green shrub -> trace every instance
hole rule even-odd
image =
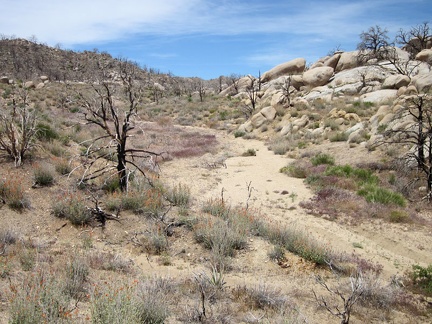
[[[125,194],[121,194],[121,208],[125,210],[129,210],[137,214],[144,215],[150,217],[158,217],[164,209],[164,199],[162,194],[161,189],[155,188],[147,189],[139,192],[132,191]]]
[[[235,138],[242,137],[246,134],[244,131],[237,130],[234,132],[234,136]]]
[[[266,232],[266,237],[271,243],[284,248],[290,252],[295,254],[305,259],[305,260],[313,262],[319,265],[324,265],[331,259],[330,255],[330,251],[321,244],[312,239],[305,233],[299,230],[287,228],[273,227],[268,226]]]
[[[91,211],[86,207],[85,200],[80,195],[76,193],[72,193],[63,196],[57,199],[54,203],[52,207],[52,212],[54,216],[60,218],[64,218],[70,221],[74,225],[83,225],[88,224],[92,221],[93,217]]]
[[[360,189],[358,192],[359,195],[365,197],[366,201],[372,203],[380,203],[386,205],[393,204],[402,207],[406,206],[406,202],[402,195],[378,186],[369,184]]]
[[[304,165],[294,164],[292,164],[281,168],[280,171],[280,172],[296,178],[304,179],[307,177],[308,171],[305,167]]]
[[[249,149],[243,153],[242,156],[246,157],[249,156],[256,156],[256,152],[255,149]]]
[[[194,231],[195,239],[197,243],[201,243],[206,248],[212,250],[212,252],[218,255],[226,257],[229,256],[234,256],[236,250],[240,250],[246,248],[247,244],[247,229],[236,226],[237,224],[229,223],[221,219],[210,220],[210,219],[200,223],[195,226]]]
[[[404,211],[396,210],[392,210],[390,213],[389,217],[389,221],[393,223],[403,223],[408,221],[409,219],[408,214]]]
[[[335,159],[331,155],[323,153],[321,153],[312,158],[311,161],[312,165],[315,166],[325,164],[330,165],[334,165],[335,163]]]
[[[334,131],[340,130],[339,129],[340,127],[338,123],[333,119],[328,119],[324,121],[324,126],[325,128],[329,128]]]
[[[76,300],[80,299],[84,296],[85,292],[85,284],[87,281],[89,273],[89,267],[86,260],[80,257],[74,257],[72,261],[67,264],[66,269],[65,287],[65,291],[68,295]]]
[[[432,264],[427,267],[423,267],[419,265],[413,265],[413,269],[410,275],[412,281],[415,286],[419,287],[422,292],[425,293],[430,296],[432,295]]]
[[[33,269],[36,263],[36,259],[37,255],[36,251],[32,248],[22,247],[22,248],[19,253],[19,259],[21,266],[22,270],[27,271],[29,271]]]
[[[111,177],[104,181],[102,188],[105,192],[109,193],[113,193],[117,191],[120,191],[120,183],[118,178],[116,177]]]
[[[188,207],[190,203],[191,198],[190,195],[190,188],[186,185],[180,183],[175,186],[169,190],[168,189],[167,196],[168,200],[175,205],[181,207]]]
[[[70,323],[74,322],[70,318],[70,311],[72,308],[70,304],[71,297],[64,293],[64,289],[62,281],[58,280],[56,276],[51,274],[47,271],[39,269],[34,273],[30,274],[20,281],[17,289],[14,289],[11,299],[11,303],[9,319],[9,323],[13,324],[26,323]]]
[[[208,199],[204,204],[202,208],[202,211],[209,214],[223,219],[226,220],[229,218],[231,211],[230,206],[220,199]]]
[[[49,125],[44,123],[38,123],[36,127],[36,135],[39,140],[47,141],[51,141],[59,138],[59,134]]]
[[[340,177],[353,178],[357,180],[361,184],[377,184],[379,179],[375,176],[371,170],[364,169],[360,168],[354,168],[349,165],[344,165],[340,166],[332,166],[328,167],[325,173],[327,176],[331,175]]]
[[[339,132],[333,135],[329,138],[330,142],[343,142],[348,140],[348,134],[344,132]]]
[[[139,318],[139,311],[136,303],[135,292],[136,287],[135,284],[127,284],[117,280],[105,281],[104,284],[94,286],[91,293],[90,304],[90,310],[92,321],[92,323],[140,323]]]

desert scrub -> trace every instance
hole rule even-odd
[[[432,296],[432,264],[428,265],[430,266],[425,267],[418,265],[413,265],[412,270],[409,274],[409,277],[413,286],[413,288],[417,288],[418,289],[424,294],[429,295],[427,296]]]
[[[161,324],[165,323],[166,318],[170,315],[168,300],[165,296],[174,294],[177,288],[172,284],[173,280],[168,278],[167,279],[155,277],[147,280],[140,281],[136,290],[137,297],[138,317],[140,323],[148,323]]]
[[[287,138],[283,137],[277,137],[271,141],[269,145],[269,149],[273,151],[275,155],[283,155],[290,150],[291,145],[289,140]]]
[[[86,259],[78,256],[73,258],[67,265],[66,270],[66,274],[64,282],[65,285],[64,290],[68,295],[76,300],[82,299],[85,295],[85,285],[87,281],[89,273],[89,267]]]
[[[25,195],[24,190],[22,184],[24,179],[9,174],[7,180],[0,180],[0,196],[9,207],[10,208],[20,212],[26,208],[30,208],[30,203],[28,199]]]
[[[55,183],[54,182],[54,174],[51,168],[51,167],[46,164],[36,164],[34,165],[33,174],[33,179],[34,185],[39,186],[45,187],[46,186],[50,186]]]
[[[73,305],[71,305],[71,297],[64,293],[64,287],[61,280],[58,280],[58,275],[47,270],[38,269],[33,273],[26,275],[23,280],[16,284],[12,284],[12,291],[10,312],[9,319],[9,323],[73,323],[71,311],[73,310]]]
[[[405,223],[409,221],[410,219],[408,213],[404,211],[400,210],[391,210],[389,216],[389,221],[393,223]]]
[[[130,261],[117,254],[109,253],[98,252],[94,252],[87,255],[87,260],[90,268],[100,270],[110,271],[122,273],[130,273],[132,270]]]
[[[90,306],[92,321],[94,323],[149,323],[160,324],[164,323],[169,314],[169,310],[166,295],[168,293],[175,293],[166,280],[160,279],[153,279],[143,282],[135,281],[131,283],[116,280],[108,281],[94,286],[91,295]]]
[[[343,142],[348,140],[348,134],[344,132],[338,132],[329,137],[330,142]]]
[[[225,220],[230,216],[231,210],[230,206],[225,203],[222,199],[209,199],[204,203],[202,207],[202,211],[209,214],[214,216],[219,217]]]
[[[386,205],[391,205],[391,204],[403,207],[407,204],[403,196],[400,194],[384,188],[374,185],[369,184],[358,190],[358,194],[366,199],[367,202],[372,203],[380,203]]]
[[[237,130],[234,132],[234,136],[235,138],[242,137],[247,134],[243,131]]]
[[[209,219],[204,220],[194,226],[194,235],[196,242],[201,244],[206,248],[217,254],[225,257],[230,256],[228,257],[234,256],[236,250],[240,250],[246,248],[247,244],[247,230],[235,224],[229,224],[225,221],[217,218],[213,219],[209,218]]]
[[[36,137],[40,140],[46,142],[54,140],[59,138],[59,134],[48,124],[42,123],[38,123],[36,126]]]
[[[138,306],[136,302],[135,293],[137,282],[129,283],[114,279],[104,281],[103,283],[94,285],[90,295],[90,310],[92,323],[139,323],[139,313]]]
[[[54,216],[60,218],[64,218],[70,221],[74,225],[79,225],[77,226],[88,224],[92,221],[92,214],[90,209],[88,209],[85,203],[85,199],[78,193],[74,192],[58,197],[52,206],[52,212]]]
[[[164,199],[163,194],[161,190],[157,188],[151,188],[140,192],[133,191],[120,195],[121,205],[121,210],[129,210],[136,214],[143,215],[147,217],[152,217],[157,218],[161,214],[164,209]]]
[[[292,177],[305,179],[306,178],[307,178],[310,172],[312,166],[310,162],[309,161],[299,160],[295,160],[295,161],[284,167],[280,169],[280,172]]]
[[[372,171],[367,169],[357,168],[352,167],[349,165],[345,165],[341,166],[330,166],[325,172],[325,176],[333,176],[351,178],[355,179],[360,185],[367,184],[373,185],[378,183],[378,177],[374,175]]]
[[[188,207],[190,203],[191,197],[190,189],[187,185],[183,184],[180,183],[171,188],[167,191],[167,200],[176,206],[183,207]]]
[[[52,160],[55,167],[55,171],[59,173],[61,175],[65,175],[69,174],[72,170],[71,164],[66,159],[60,158],[56,158]]]
[[[120,190],[120,183],[118,178],[114,177],[110,177],[110,178],[104,180],[103,185],[102,183],[102,188],[105,192],[110,193],[119,192]]]
[[[274,227],[267,225],[264,238],[277,246],[285,248],[286,250],[303,258],[308,261],[312,262],[319,265],[326,265],[332,258],[330,249],[324,246],[312,238],[304,232],[296,229]]]
[[[323,165],[324,164],[329,165],[333,165],[335,164],[335,160],[333,156],[329,155],[330,154],[321,153],[310,159],[313,166]]]
[[[252,156],[256,156],[256,150],[254,149],[249,149],[245,151],[245,152],[241,155],[245,157]]]
[[[26,271],[30,271],[31,270],[35,267],[36,263],[37,256],[37,252],[35,249],[21,245],[19,249],[18,256],[19,261],[21,265],[22,270]]]

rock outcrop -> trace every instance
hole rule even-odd
[[[285,75],[289,75],[300,74],[304,71],[306,64],[306,60],[303,58],[298,58],[279,65],[264,73],[261,78],[263,82],[267,82],[275,79],[281,76]]]
[[[324,66],[320,67],[318,67],[311,69],[307,71],[303,74],[303,80],[304,84],[308,86],[313,87],[321,86],[327,84],[329,80],[333,75],[334,71],[332,67]]]

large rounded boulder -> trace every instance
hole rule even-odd
[[[307,71],[303,74],[303,81],[305,85],[313,87],[322,86],[328,83],[329,79],[333,76],[334,71],[332,67],[327,66],[323,66],[321,67],[317,67],[313,69],[311,69]]]
[[[283,63],[279,65],[264,73],[261,78],[263,82],[267,82],[275,79],[281,76],[285,75],[289,75],[300,74],[304,71],[306,64],[306,60],[303,58],[299,58]]]

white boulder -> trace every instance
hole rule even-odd
[[[408,76],[400,74],[395,74],[397,75],[391,75],[386,78],[383,83],[382,88],[385,89],[398,89],[404,86],[408,86],[411,80]]]
[[[263,74],[261,79],[263,82],[267,82],[277,78],[283,75],[287,75],[300,74],[304,71],[306,64],[306,60],[303,58],[298,58],[288,62],[280,64],[268,71]]]
[[[303,80],[305,84],[305,85],[313,87],[322,86],[328,83],[329,79],[333,76],[334,71],[332,67],[324,66],[320,67],[318,67],[311,69],[307,71],[303,74]]]
[[[360,100],[364,102],[370,102],[375,104],[379,104],[386,103],[392,101],[396,98],[397,94],[397,90],[391,89],[386,89],[384,90],[380,90],[364,94],[360,96]]]

